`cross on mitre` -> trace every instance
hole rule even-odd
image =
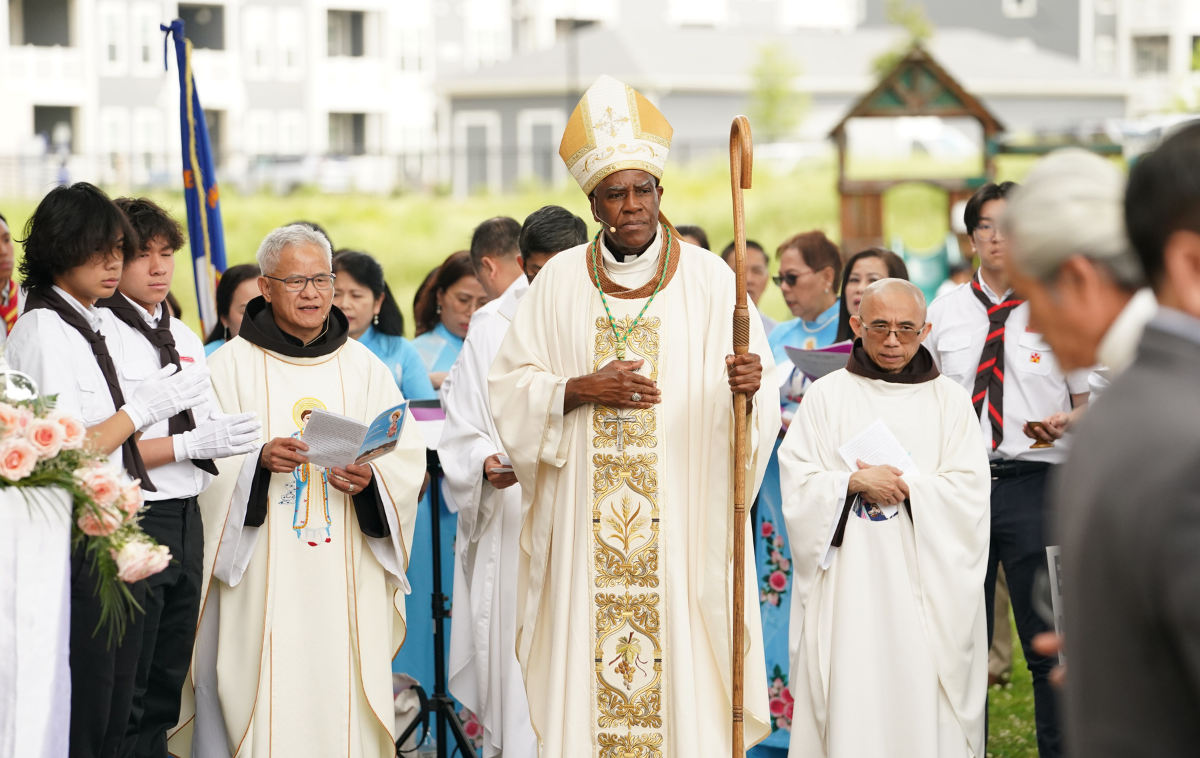
[[[589,194],[604,177],[621,170],[638,169],[646,171],[661,180],[673,132],[672,128],[660,111],[641,94],[624,84],[608,76],[601,76],[586,92],[569,119],[560,146],[560,156],[585,193]]]

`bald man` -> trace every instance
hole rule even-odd
[[[812,758],[979,758],[984,755],[987,651],[983,582],[988,554],[990,476],[979,425],[967,392],[940,374],[922,341],[929,334],[924,294],[908,281],[884,278],[868,287],[851,325],[857,338],[846,368],[818,380],[809,389],[779,451],[785,517],[793,558],[792,618],[804,624],[791,653],[789,688],[794,698],[790,753]]]

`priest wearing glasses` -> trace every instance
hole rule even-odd
[[[546,264],[522,300],[489,374],[490,395],[496,428],[522,489],[523,524],[518,573],[517,650],[542,758],[594,755],[726,756],[732,751],[731,691],[733,391],[750,394],[748,503],[757,489],[780,423],[773,364],[760,320],[752,309],[749,354],[731,357],[735,276],[719,257],[683,241],[659,211],[664,190],[660,183],[673,131],[658,109],[633,89],[604,75],[589,88],[566,125],[559,152],[588,199],[601,230],[592,241],[560,253]],[[746,615],[746,746],[770,734],[759,614]],[[745,546],[746,576],[757,576],[749,532]],[[757,594],[752,580],[746,584],[746,605],[753,609]]]
[[[239,334],[210,359],[213,387],[223,413],[257,412],[266,444],[247,455],[222,459],[213,485],[199,497],[205,528],[205,595],[191,674],[184,690],[184,712],[169,745],[172,755],[234,755],[245,758],[273,755],[339,755],[386,758],[396,755],[390,662],[405,638],[404,603],[406,563],[425,465],[424,445],[414,424],[406,424],[396,449],[366,465],[326,470],[306,460],[302,431],[315,410],[329,411],[366,423],[404,400],[389,369],[363,345],[348,338],[348,319],[334,305],[330,246],[324,236],[301,224],[271,231],[257,252],[260,296],[248,303]]]
[[[851,324],[857,338],[846,367],[812,384],[779,450],[784,510],[793,555],[793,644],[789,682],[794,701],[790,753],[812,757],[981,758],[984,754],[987,658],[983,581],[988,553],[990,475],[978,421],[966,390],[940,374],[922,341],[930,331],[922,290],[905,280],[883,279],[868,286]]]

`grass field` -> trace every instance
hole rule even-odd
[[[986,754],[988,758],[1038,758],[1034,713],[1034,705],[1030,672],[1026,666],[1018,635],[1010,614],[1011,637],[1014,642],[1013,668],[1011,680],[1008,684],[993,686],[989,692],[989,740]]]
[[[468,246],[472,229],[485,218],[507,214],[519,220],[545,204],[561,204],[585,219],[593,233],[596,229],[583,194],[573,185],[556,190],[526,190],[508,195],[456,198],[417,194],[394,197],[321,194],[303,191],[284,197],[269,195],[240,195],[223,187],[222,207],[229,265],[251,261],[260,241],[272,228],[299,219],[315,220],[327,229],[336,246],[367,251],[380,259],[411,330],[412,298],[424,276],[450,253]],[[745,193],[748,236],[771,250],[792,234],[820,228],[836,240],[839,236],[835,169],[830,162],[810,162],[787,174],[774,173],[760,163],[753,188]],[[715,163],[666,174],[663,212],[676,224],[699,224],[707,230],[712,245],[720,249],[732,239],[731,200],[728,167]],[[942,241],[948,226],[945,194],[927,185],[907,184],[892,189],[885,198],[884,238],[902,237],[910,249],[926,249]],[[174,290],[185,310],[184,320],[199,330],[190,268],[180,265]],[[0,208],[18,238],[37,201],[29,199],[0,199]],[[790,318],[777,287],[770,286],[762,304],[763,311],[778,319]],[[151,193],[151,197],[182,219],[185,213],[181,193]],[[1019,178],[1028,168],[1028,160],[1012,159],[999,165],[1001,178]]]

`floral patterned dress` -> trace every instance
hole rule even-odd
[[[778,440],[766,471],[758,499],[754,524],[756,561],[759,571],[758,581],[772,731],[770,736],[749,751],[750,758],[782,758],[787,755],[793,710],[793,700],[788,684],[789,662],[788,642],[792,569],[790,548],[783,520],[778,458]]]

